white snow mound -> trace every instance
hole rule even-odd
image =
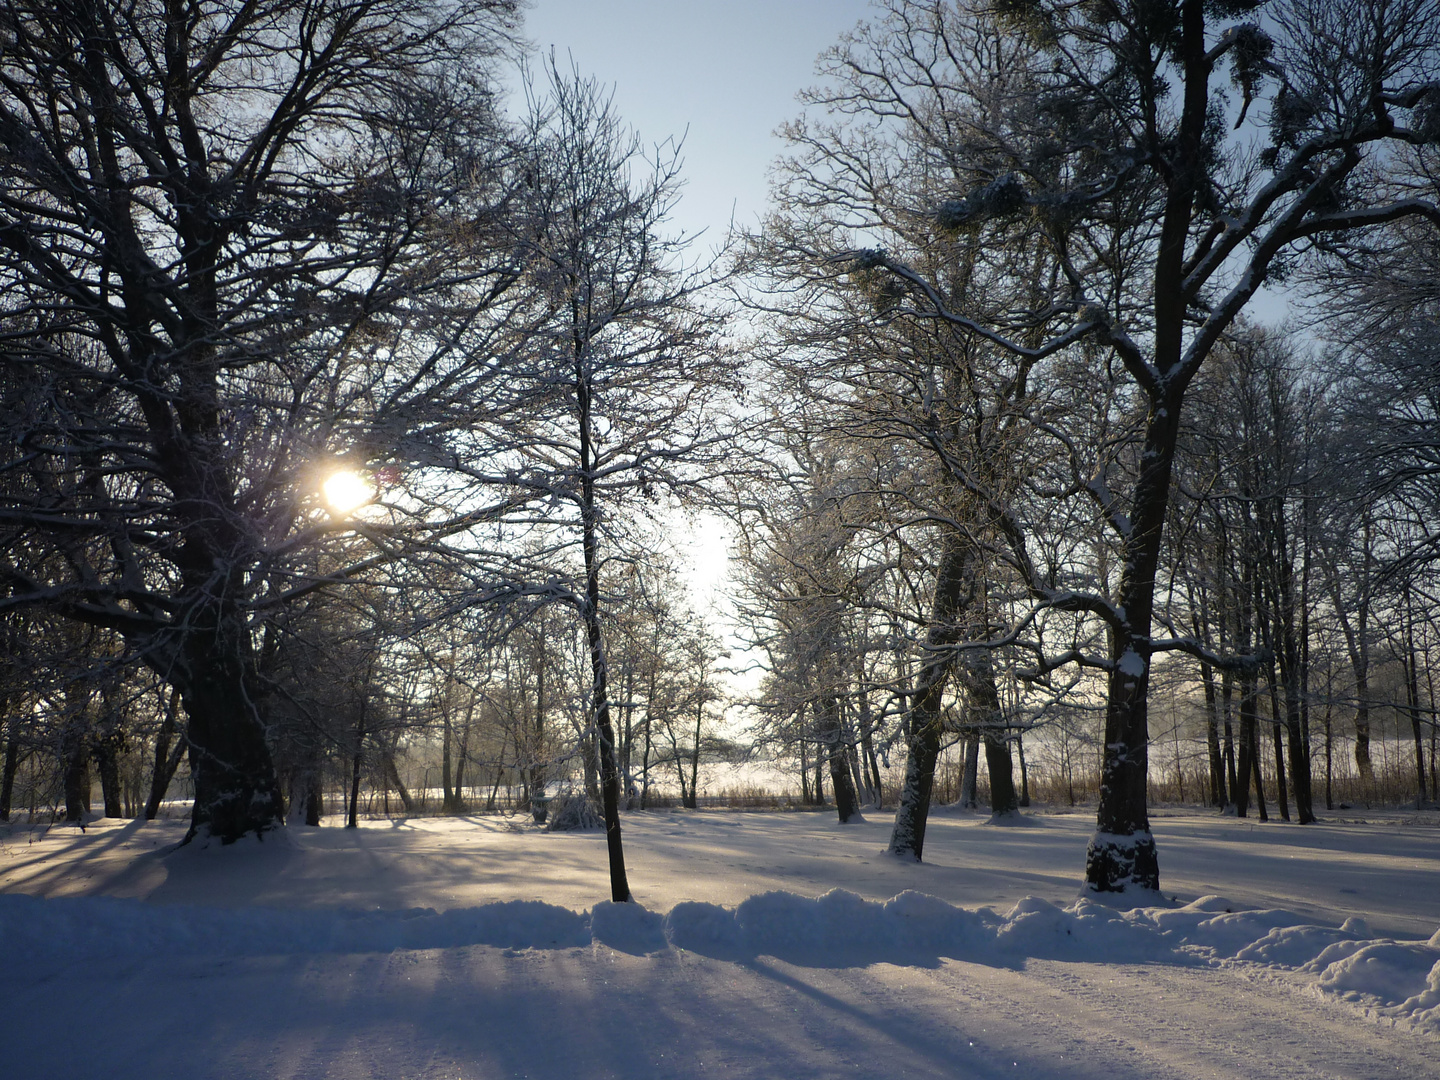
[[[685,901],[663,915],[634,904],[601,903],[585,913],[535,901],[502,902],[438,912],[429,908],[368,912],[152,905],[140,901],[100,897],[46,900],[18,894],[0,894],[0,953],[11,962],[65,962],[103,956],[149,956],[161,952],[221,955],[356,953],[480,946],[514,949],[560,949],[600,945],[640,956],[676,949],[728,960],[767,954],[800,966],[835,967],[881,963],[934,965],[944,957],[1011,966],[1035,958],[1094,963],[1259,964],[1315,975],[1314,992],[1350,1003],[1376,1017],[1407,1022],[1418,1030],[1440,1035],[1440,930],[1426,942],[1369,938],[1363,920],[1351,919],[1338,928],[1313,925],[1285,910],[1239,910],[1221,897],[1204,897],[1184,907],[1119,910],[1084,898],[1064,907],[1028,896],[1002,915],[989,908],[968,910],[911,890],[879,903],[840,889],[812,898],[780,890],[753,895],[736,907]]]

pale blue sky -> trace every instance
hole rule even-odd
[[[867,0],[680,0],[533,0],[525,15],[525,35],[544,53],[553,45],[562,60],[569,51],[581,71],[613,86],[619,114],[650,144],[684,134],[685,188],[675,219],[688,231],[706,227],[704,246],[720,242],[733,210],[739,225],[753,225],[763,211],[767,194],[766,170],[783,146],[770,134],[781,122],[798,114],[797,91],[814,82],[814,58],[870,12]]]

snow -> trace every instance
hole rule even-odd
[[[548,834],[518,818],[424,819],[289,831],[262,842],[171,850],[184,824],[99,822],[86,832],[13,826],[0,833],[0,961],[8,1007],[0,1011],[5,1076],[434,1078],[719,1076],[1136,1077],[1440,1077],[1440,831],[1433,815],[1376,815],[1300,828],[1180,811],[1152,817],[1165,893],[1136,908],[1080,894],[1080,870],[1094,820],[1083,814],[1030,814],[1027,829],[991,828],[982,814],[942,812],[931,819],[923,865],[886,857],[884,821],[839,826],[829,814],[637,813],[623,820],[638,904],[600,902],[606,888],[602,834]]]
[[[1133,678],[1140,678],[1145,674],[1146,668],[1145,660],[1132,648],[1127,648],[1117,662],[1117,669],[1123,674]]]

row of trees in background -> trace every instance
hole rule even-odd
[[[353,824],[361,791],[404,813],[428,807],[451,814],[495,809],[498,799],[532,812],[543,823],[552,797],[572,788],[600,805],[598,752],[588,714],[587,648],[577,625],[556,611],[542,611],[499,641],[484,626],[447,624],[419,634],[396,634],[396,621],[381,611],[347,623],[330,610],[297,615],[263,655],[256,675],[278,782],[293,823],[317,824],[324,813],[341,813]],[[13,643],[3,684],[7,703],[0,821],[17,809],[60,807],[66,820],[84,822],[97,781],[106,817],[157,817],[173,781],[189,781],[183,711],[178,694],[125,658],[122,641],[96,634],[45,641],[40,624],[15,618],[10,628],[29,637]],[[717,734],[721,703],[715,680],[720,648],[691,611],[678,608],[674,583],[662,581],[649,590],[617,596],[609,662],[616,691],[617,759],[627,806],[639,810],[658,801],[694,806],[700,767],[735,757],[736,749]]]
[[[751,560],[761,639],[775,643],[776,704],[804,689],[817,664],[786,639],[799,624],[857,703],[876,685],[901,702],[906,764],[891,852],[920,858],[937,757],[948,731],[985,744],[996,810],[1013,807],[1007,732],[1065,708],[1102,713],[1099,811],[1085,876],[1093,889],[1159,888],[1148,814],[1151,672],[1169,656],[1188,656],[1208,706],[1214,797],[1244,814],[1259,760],[1262,714],[1302,822],[1313,815],[1310,761],[1317,689],[1354,719],[1358,770],[1370,780],[1367,736],[1381,628],[1404,669],[1419,794],[1429,713],[1418,689],[1433,564],[1434,332],[1435,150],[1440,141],[1440,10],[1428,2],[1151,2],[958,4],[937,0],[886,0],[879,16],[825,55],[806,115],[788,127],[773,216],[751,247],[748,266],[761,281],[773,399],[787,403],[792,448],[776,484],[796,508],[784,544]],[[1249,316],[1266,284],[1283,283],[1309,318],[1310,339],[1259,330]],[[1014,672],[1019,714],[1003,709],[999,670]],[[839,691],[832,678],[815,699],[821,712]],[[837,660],[825,641],[858,643]]]
[[[614,900],[628,899],[619,809],[644,804],[657,770],[693,805],[721,700],[717,628],[685,607],[663,554],[678,511],[698,504],[729,515],[737,541],[736,635],[764,675],[749,705],[757,749],[795,760],[807,799],[828,788],[842,822],[884,799],[898,805],[891,852],[918,860],[947,743],[962,745],[960,798],[975,801],[983,756],[992,810],[1011,814],[1028,796],[1027,758],[1098,773],[1099,818],[1085,873],[1096,890],[1159,887],[1147,808],[1157,680],[1191,700],[1205,747],[1207,798],[1246,815],[1268,759],[1283,813],[1312,818],[1314,765],[1348,729],[1362,789],[1375,786],[1370,736],[1380,710],[1402,709],[1412,728],[1417,797],[1435,785],[1437,358],[1435,148],[1440,142],[1440,11],[1434,0],[1112,0],[1088,5],[892,0],[826,55],[777,174],[774,213],[727,267],[693,264],[665,221],[679,191],[676,147],[647,148],[620,123],[599,87],[550,61],[513,120],[496,107],[496,70],[520,33],[510,0],[140,4],[0,1],[0,418],[0,563],[6,810],[24,757],[51,762],[78,817],[96,764],[108,805],[154,808],[182,763],[195,793],[192,831],[229,839],[319,815],[339,776],[352,823],[365,785],[411,800],[398,759],[433,747],[443,809],[460,813],[476,768],[539,811],[563,774],[591,792],[605,819]],[[1267,331],[1248,316],[1266,284],[1284,283],[1306,323]],[[748,311],[743,350],[713,287],[729,281]],[[353,503],[320,494],[337,473],[362,490]]]
[[[1434,665],[1440,645],[1433,564],[1417,558],[1415,521],[1394,532],[1403,510],[1380,491],[1394,478],[1374,458],[1375,443],[1391,425],[1354,411],[1383,385],[1347,348],[1319,356],[1298,352],[1297,340],[1258,331],[1227,349],[1195,392],[1179,455],[1180,491],[1171,507],[1161,617],[1176,635],[1187,631],[1217,654],[1260,651],[1264,662],[1240,672],[1184,653],[1157,663],[1152,781],[1167,780],[1174,797],[1189,796],[1246,816],[1269,782],[1282,816],[1312,821],[1314,803],[1436,799]],[[903,746],[905,697],[924,661],[926,583],[935,580],[934,520],[916,523],[916,550],[908,552],[893,515],[876,511],[875,483],[896,481],[876,467],[875,436],[829,429],[797,436],[791,425],[787,473],[753,505],[755,536],[742,532],[741,615],[767,670],[758,703],[757,737],[816,767],[828,746],[825,710],[838,707],[853,786],[874,802],[882,770]],[[1029,738],[1031,765],[1070,785],[1090,793],[1104,733],[1095,726],[1101,687],[1083,678],[1039,683],[1026,677],[1026,648],[1014,645],[990,649],[993,696],[971,705],[972,683],[953,679],[943,687],[940,740],[966,746],[972,786],[976,751],[989,731],[1015,748],[1018,760],[988,766],[1001,776],[992,809],[1018,805],[1008,774],[1018,769]],[[1377,777],[1372,759],[1371,728],[1383,718],[1409,775]],[[1011,628],[1024,617],[1023,597],[995,591],[987,626]]]

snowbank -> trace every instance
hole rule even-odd
[[[12,963],[77,960],[99,956],[147,956],[171,952],[229,955],[384,952],[482,945],[510,949],[567,949],[599,944],[637,956],[675,949],[733,961],[765,955],[806,967],[847,967],[881,963],[935,965],[944,957],[1015,968],[1032,958],[1096,963],[1255,964],[1313,975],[1315,993],[1350,1003],[1374,1016],[1407,1021],[1417,1029],[1440,1035],[1440,930],[1426,942],[1374,939],[1361,919],[1351,919],[1338,928],[1314,925],[1286,910],[1237,910],[1225,899],[1209,895],[1182,907],[1120,910],[1084,898],[1064,907],[1027,896],[1003,915],[989,908],[965,909],[911,890],[879,903],[839,889],[813,899],[778,890],[752,896],[734,908],[699,902],[682,902],[663,915],[634,904],[601,903],[586,913],[535,901],[513,901],[438,912],[429,908],[373,912],[170,906],[103,897],[46,900],[20,895],[0,895],[0,953]]]

